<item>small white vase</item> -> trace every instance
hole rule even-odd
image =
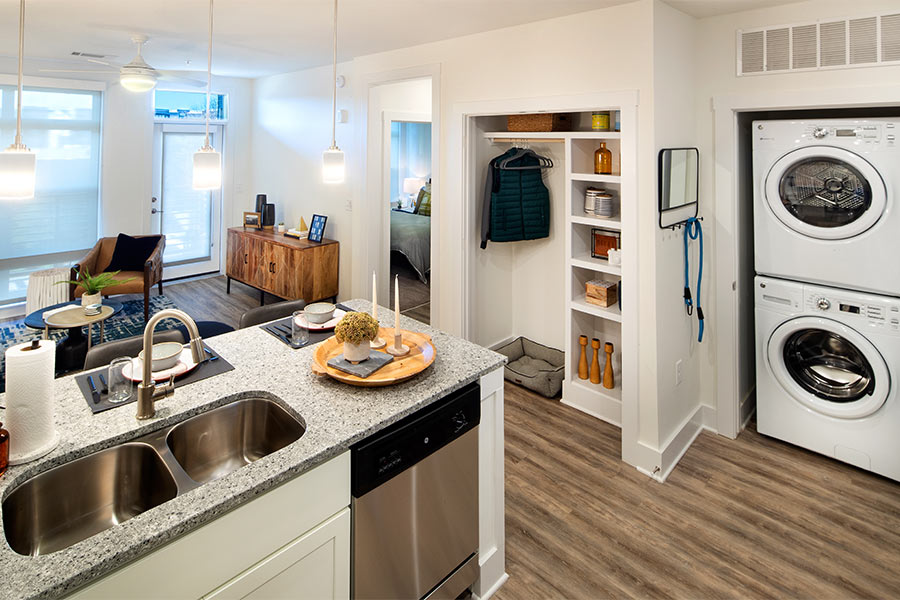
[[[366,360],[369,358],[370,348],[370,343],[368,340],[358,344],[354,344],[347,342],[343,342],[343,355],[346,360],[353,363],[358,363]]]
[[[81,303],[84,313],[89,316],[99,314],[101,310],[102,300],[101,292],[93,294],[84,294],[81,298]]]

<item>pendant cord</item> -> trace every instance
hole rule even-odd
[[[213,0],[210,0],[209,7],[209,26],[208,49],[207,89],[206,92],[206,112],[205,135],[205,144],[204,148],[210,148],[209,138],[210,110],[211,78],[211,64],[212,48],[213,26]]]
[[[17,84],[18,88],[17,97],[17,114],[16,133],[14,143],[15,148],[22,148],[22,138],[21,134],[22,126],[23,78],[24,35],[25,5],[25,0],[20,0],[19,31],[18,66],[18,79]]]
[[[338,8],[338,0],[334,0],[333,31],[333,75],[332,79],[333,87],[332,110],[332,149],[337,148],[336,143],[336,103],[337,53],[337,30]]]

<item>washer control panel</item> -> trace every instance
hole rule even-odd
[[[861,147],[868,149],[900,149],[900,121],[892,121],[884,119],[859,119],[854,120],[790,121],[754,122],[754,134],[756,142],[775,143],[778,139],[782,145],[792,142],[794,146],[802,146],[812,144],[828,144]]]
[[[861,294],[847,295],[837,290],[825,292],[821,289],[807,288],[805,292],[805,308],[811,313],[830,313],[834,316],[841,315],[842,320],[863,321],[875,328],[892,331],[900,333],[900,302],[896,301],[884,300],[875,296]]]

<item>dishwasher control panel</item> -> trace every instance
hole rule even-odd
[[[442,448],[477,426],[480,420],[480,387],[478,383],[473,383],[461,389],[357,444],[351,448],[351,488],[353,496],[358,498]]]

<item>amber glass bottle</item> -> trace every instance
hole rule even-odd
[[[2,475],[6,470],[8,466],[9,450],[9,433],[6,429],[2,428],[2,423],[0,423],[0,475]]]
[[[612,174],[612,152],[606,148],[606,142],[600,142],[600,147],[594,152],[594,174]]]

